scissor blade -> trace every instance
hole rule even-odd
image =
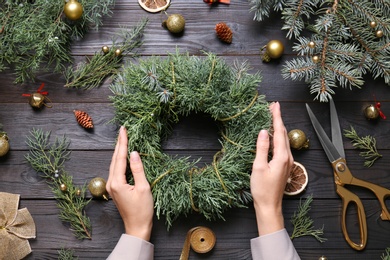
[[[330,96],[330,102],[329,100],[330,106],[331,128],[332,143],[333,143],[341,157],[345,158],[345,154],[344,149],[340,125],[337,113],[333,99]]]
[[[316,117],[310,108],[308,104],[306,104],[306,107],[311,121],[315,131],[316,132],[322,146],[330,162],[333,162],[341,157],[336,148],[326,134],[324,130]]]

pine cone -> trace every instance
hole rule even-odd
[[[229,26],[225,23],[223,22],[219,22],[221,23],[216,24],[215,28],[216,32],[217,35],[220,40],[227,43],[231,43],[232,41],[233,33]]]
[[[74,110],[73,112],[74,112],[77,122],[84,128],[88,129],[92,129],[93,128],[93,124],[92,119],[86,112],[78,110]]]

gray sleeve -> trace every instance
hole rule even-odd
[[[149,242],[133,236],[125,234],[122,234],[116,246],[107,259],[110,260],[153,260],[154,256],[154,245]]]
[[[282,229],[273,233],[258,237],[251,240],[251,248],[252,256],[253,260],[278,260],[282,259],[287,260],[301,260],[297,253],[293,244],[286,230],[287,229]]]

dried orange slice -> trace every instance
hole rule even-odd
[[[308,176],[307,172],[305,168],[302,164],[299,163],[294,161],[294,164],[291,170],[290,175],[287,181],[286,188],[285,186],[284,194],[289,195],[296,195],[302,192],[306,187],[308,183]]]
[[[169,6],[170,2],[170,0],[138,0],[140,6],[145,10],[149,12],[154,13],[164,10]]]

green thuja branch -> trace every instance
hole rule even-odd
[[[385,249],[385,253],[382,254],[381,259],[382,260],[390,260],[390,247],[389,247]]]
[[[130,30],[123,28],[115,38],[114,38],[110,47],[107,46],[107,53],[102,52],[98,52],[90,59],[85,62],[79,63],[75,69],[72,66],[68,67],[64,74],[67,81],[65,87],[73,88],[90,89],[98,87],[104,79],[112,75],[115,75],[122,66],[122,56],[128,54],[135,56],[136,53],[132,53],[133,50],[141,46],[143,34],[148,21],[147,19],[143,19],[137,26]]]
[[[358,149],[364,150],[365,151],[359,153],[359,155],[365,158],[364,166],[367,167],[371,167],[377,159],[381,158],[383,156],[382,155],[378,153],[376,146],[376,140],[374,137],[367,135],[369,136],[362,137],[358,136],[358,135],[355,129],[351,126],[351,130],[344,130],[344,136],[350,139],[353,146]]]
[[[74,256],[74,250],[70,249],[60,248],[62,249],[58,250],[58,260],[78,260],[78,257]]]
[[[308,215],[309,212],[311,207],[310,206],[310,205],[313,200],[313,196],[309,195],[304,202],[300,201],[298,211],[295,211],[293,217],[292,215],[291,223],[292,223],[294,227],[292,235],[289,237],[292,239],[303,236],[313,236],[320,242],[325,242],[326,238],[322,237],[323,233],[323,227],[319,229],[314,229],[313,226],[314,221]]]
[[[86,238],[91,239],[91,226],[89,218],[85,214],[83,210],[85,206],[90,202],[84,198],[86,186],[79,188],[73,184],[72,176],[67,173],[64,168],[64,162],[69,159],[70,153],[68,149],[70,143],[66,137],[56,138],[53,144],[49,142],[50,132],[44,132],[40,130],[33,129],[28,137],[26,142],[29,147],[29,152],[25,157],[35,171],[42,173],[42,177],[46,179],[57,200],[57,206],[61,209],[59,217],[62,221],[70,223],[71,228],[77,238],[82,239]]]

